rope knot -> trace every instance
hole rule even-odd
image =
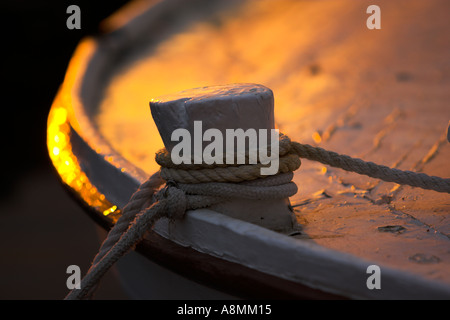
[[[165,187],[161,191],[163,199],[165,199],[167,211],[166,212],[168,218],[172,220],[184,218],[183,217],[187,209],[187,200],[185,192],[181,189],[179,187],[177,182],[173,180],[167,180]]]

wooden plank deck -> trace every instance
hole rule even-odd
[[[116,150],[149,174],[158,168],[153,159],[155,151],[163,146],[149,111],[148,102],[152,97],[201,86],[241,82],[251,82],[265,85],[274,91],[276,123],[278,128],[294,140],[400,169],[424,172],[431,175],[450,177],[450,146],[447,140],[447,129],[450,117],[450,40],[448,35],[450,2],[446,1],[376,1],[381,9],[381,30],[368,30],[365,24],[368,1],[278,1],[276,8],[271,1],[246,2],[242,5],[234,4],[219,13],[211,13],[215,8],[204,8],[208,18],[197,17],[193,23],[187,18],[157,36],[150,36],[139,50],[128,54],[119,63],[100,103],[96,122],[101,133]],[[296,172],[294,180],[300,188],[298,194],[290,199],[303,229],[298,241],[313,241],[325,247],[352,254],[368,260],[450,284],[450,195],[387,183],[303,160],[302,167]]]

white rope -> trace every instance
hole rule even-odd
[[[294,173],[287,173],[271,179],[272,185],[269,180],[263,183],[253,183],[256,185],[223,183],[206,183],[194,185],[184,184],[178,184],[172,181],[168,182],[165,187],[156,193],[154,193],[155,184],[148,182],[144,183],[132,197],[124,209],[122,217],[111,230],[94,260],[93,264],[80,284],[80,289],[74,289],[66,296],[66,300],[84,299],[92,294],[101,278],[118,259],[137,244],[152,227],[157,220],[164,216],[170,219],[181,219],[187,210],[197,209],[210,206],[230,198],[240,198],[256,200],[261,199],[282,199],[294,195],[297,191],[297,186],[291,180]],[[153,203],[149,204],[149,196],[153,197]]]

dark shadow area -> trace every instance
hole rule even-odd
[[[63,80],[68,63],[79,41],[86,36],[96,36],[99,32],[99,23],[129,1],[124,0],[98,1],[41,1],[19,0],[15,1],[3,1],[0,5],[0,24],[3,38],[1,68],[5,86],[2,97],[3,116],[1,129],[2,149],[2,181],[0,193],[0,237],[2,256],[0,266],[0,299],[62,299],[68,291],[66,287],[67,265],[78,264],[84,274],[99,246],[100,237],[93,222],[69,196],[60,184],[52,169],[46,147],[46,129],[48,113],[53,100]],[[100,299],[126,298],[116,280],[110,282],[105,278],[105,287],[100,289],[96,297]],[[66,26],[66,21],[70,14],[66,13],[67,7],[73,4],[78,5],[81,10],[81,30],[69,30]],[[80,229],[85,236],[80,238]]]

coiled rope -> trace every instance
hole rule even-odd
[[[279,147],[279,167],[278,174],[271,176],[260,175],[262,164],[246,165],[183,165],[177,166],[172,163],[169,153],[163,149],[156,154],[156,160],[162,169],[152,176],[138,188],[124,208],[121,216],[104,241],[90,268],[80,284],[80,289],[73,289],[65,299],[84,299],[91,296],[101,278],[115,262],[138,243],[160,218],[181,219],[186,211],[207,207],[231,198],[260,199],[276,199],[289,197],[297,193],[297,186],[292,182],[293,172],[300,167],[300,157],[349,171],[390,182],[442,192],[450,193],[450,180],[415,172],[399,170],[339,154],[316,147],[291,141],[287,136],[280,134]],[[166,182],[165,188],[159,188]]]

